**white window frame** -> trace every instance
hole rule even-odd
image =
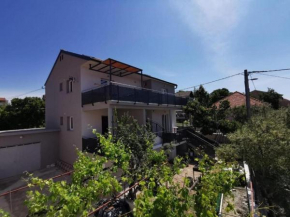
[[[163,88],[162,87],[161,92],[164,94],[168,93],[167,89]]]
[[[73,92],[73,80],[69,80],[68,85],[69,83],[69,92],[68,90],[69,93]]]
[[[68,126],[68,130],[70,131],[74,130],[74,121],[72,116],[69,116],[68,120],[69,120]]]

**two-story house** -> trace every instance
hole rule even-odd
[[[176,125],[176,110],[180,110],[181,106],[187,104],[187,99],[182,97],[175,96],[176,84],[172,83],[144,74],[142,69],[133,66],[113,59],[102,60],[92,57],[61,50],[45,83],[46,107],[46,129],[53,129],[60,128],[59,137],[59,158],[64,161],[72,164],[76,158],[76,154],[75,147],[83,151],[86,141],[93,136],[92,129],[97,129],[97,131],[104,134],[111,128],[114,123],[114,111],[119,116],[127,112],[135,118],[141,124],[145,124],[149,122],[152,126],[152,131],[156,133],[155,147],[160,147],[163,141],[160,132],[174,133]]]

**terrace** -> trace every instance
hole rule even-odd
[[[175,96],[174,94],[163,92],[157,91],[152,89],[148,89],[135,86],[128,85],[115,82],[109,82],[108,84],[100,86],[99,87],[82,92],[82,106],[88,104],[92,104],[99,102],[105,102],[109,101],[124,102],[140,103],[160,105],[170,105],[181,106],[186,105],[188,100],[187,98]]]

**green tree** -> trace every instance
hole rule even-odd
[[[214,105],[213,107],[209,107],[205,106],[197,100],[196,99],[194,100],[190,100],[186,106],[184,108],[185,113],[186,113],[192,117],[192,123],[195,128],[199,128],[202,133],[205,134],[211,134],[219,130],[224,134],[235,131],[238,125],[234,120],[230,120],[227,118],[230,110],[230,106],[228,101],[226,100],[221,102],[218,110]]]
[[[216,209],[218,201],[219,194],[222,193],[226,196],[231,195],[231,191],[238,182],[239,174],[228,168],[233,168],[233,164],[227,164],[220,162],[214,163],[206,154],[203,159],[199,163],[199,169],[202,173],[202,178],[195,188],[196,194],[191,194],[188,185],[188,179],[184,179],[184,184],[173,183],[172,175],[166,176],[168,184],[159,185],[156,190],[155,186],[155,182],[149,182],[146,186],[144,182],[142,186],[142,191],[138,196],[135,202],[135,216],[140,217],[146,216],[151,217],[185,217],[189,216],[208,217],[217,217]],[[232,205],[229,210],[234,207]],[[174,164],[178,166],[178,163]]]
[[[27,97],[23,99],[16,98],[11,100],[11,103],[1,108],[0,109],[0,130],[6,130],[21,129],[28,128],[43,127],[45,120],[45,103],[43,99],[36,97]]]
[[[210,93],[209,98],[211,104],[212,104],[224,98],[225,97],[229,96],[230,94],[229,90],[226,88],[220,88],[222,89],[217,89]]]
[[[206,107],[210,106],[209,95],[209,93],[205,90],[203,86],[201,85],[199,88],[194,90],[193,95],[193,99],[199,102],[202,106]]]
[[[276,92],[274,89],[268,88],[268,91],[266,93],[262,93],[260,96],[260,100],[261,100],[270,104],[271,104],[272,108],[277,109],[281,108],[280,107],[280,100],[283,99],[283,95]]]
[[[131,154],[129,162],[128,174],[130,174],[129,186],[134,185],[138,180],[140,176],[143,177],[147,170],[150,163],[151,163],[149,159],[152,154],[152,152],[155,136],[151,131],[149,125],[139,125],[138,121],[131,116],[127,113],[123,115],[119,119],[115,113],[115,126],[113,127],[114,137],[115,142],[121,141],[124,146],[124,149]],[[136,191],[131,190],[130,193],[131,199],[135,199]]]
[[[281,207],[285,210],[286,216],[290,216],[290,195],[289,191],[290,187],[290,154],[290,137],[289,118],[290,110],[288,109],[273,110],[269,108],[262,108],[260,113],[255,115],[239,129],[234,133],[228,136],[231,142],[231,144],[221,146],[216,152],[218,157],[227,161],[238,160],[245,160],[254,171],[257,183],[262,190],[263,196],[267,198],[269,205],[273,206]],[[280,209],[276,209],[277,213]]]
[[[45,180],[31,176],[27,184],[32,188],[36,186],[39,187],[27,192],[27,199],[26,203],[29,211],[29,216],[87,216],[89,211],[94,210],[93,203],[98,202],[101,198],[114,195],[122,190],[121,184],[113,174],[120,168],[126,173],[128,166],[128,161],[130,154],[123,149],[123,145],[119,142],[113,143],[112,134],[107,137],[98,134],[103,152],[106,156],[100,157],[96,155],[90,156],[89,154],[78,151],[78,158],[74,165],[74,171],[71,182],[62,181],[56,182],[52,180]],[[104,170],[103,165],[109,161],[113,163],[109,170]]]

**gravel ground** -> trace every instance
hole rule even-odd
[[[247,195],[246,188],[244,187],[237,187],[233,189],[233,197],[229,196],[228,195],[225,199],[224,197],[223,203],[222,216],[228,217],[227,216],[232,217],[247,217],[249,214],[249,212],[247,200]],[[229,202],[234,205],[234,210],[229,212],[226,212],[226,208]]]

